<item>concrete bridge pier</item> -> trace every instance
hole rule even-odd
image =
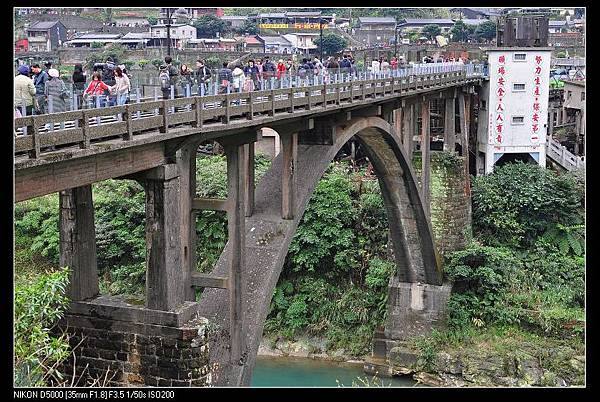
[[[122,178],[134,179],[143,184],[146,195],[146,304],[141,306],[121,296],[99,295],[91,185],[62,191],[60,195],[60,264],[71,268],[70,307],[56,329],[57,333],[65,330],[70,336],[69,342],[74,349],[75,358],[66,362],[62,370],[68,377],[74,373],[74,385],[83,386],[94,383],[109,386],[206,386],[212,382],[208,356],[208,321],[198,316],[198,305],[186,290],[190,289],[188,231],[191,227],[181,225],[190,216],[182,206],[189,205],[189,197],[192,192],[188,169],[182,169],[190,163],[179,158],[178,163],[170,163]]]
[[[85,300],[97,296],[99,292],[94,219],[94,211],[91,184],[61,191],[59,195],[59,219],[60,255],[59,259],[60,267],[70,267],[70,281],[68,293],[70,299],[76,301]]]

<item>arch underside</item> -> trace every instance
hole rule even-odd
[[[228,291],[224,289],[205,289],[200,301],[200,314],[218,326],[210,341],[210,363],[214,364],[212,382],[218,386],[249,386],[271,298],[279,277],[291,242],[315,187],[340,148],[354,135],[363,145],[377,174],[385,203],[397,267],[396,275],[399,281],[441,284],[441,276],[433,242],[431,227],[424,212],[414,173],[401,148],[400,142],[389,123],[378,117],[356,118],[337,128],[334,145],[298,145],[298,156],[295,195],[294,220],[281,219],[281,174],[282,154],[278,155],[256,188],[254,214],[245,220],[246,235],[245,260],[243,268],[243,317],[242,334],[245,339],[246,360],[243,365],[229,363],[228,341],[229,313]],[[213,271],[217,275],[227,275],[230,251],[228,242]]]

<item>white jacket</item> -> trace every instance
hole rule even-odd
[[[238,67],[237,67],[232,71],[233,81],[233,86],[235,89],[239,89],[243,84],[245,80],[245,75],[243,71],[243,70]]]
[[[131,88],[130,81],[126,74],[123,74],[123,76],[119,77],[115,75],[115,80],[116,82],[114,86],[110,87],[111,92],[113,92],[119,95],[121,95],[130,92]]]

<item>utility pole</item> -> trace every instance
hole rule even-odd
[[[395,40],[394,45],[395,43],[394,50],[394,56],[397,60],[397,54],[398,36],[398,25],[396,22],[395,29]]]
[[[167,22],[166,26],[167,30],[167,56],[170,56],[171,46],[170,27],[171,29],[171,11],[169,7],[167,7]]]
[[[322,64],[323,62],[323,20],[324,19],[320,18],[320,60]]]

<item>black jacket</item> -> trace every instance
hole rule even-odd
[[[211,74],[210,69],[205,66],[202,66],[204,67],[198,69],[196,72],[196,78],[199,83],[208,81],[211,77]]]

